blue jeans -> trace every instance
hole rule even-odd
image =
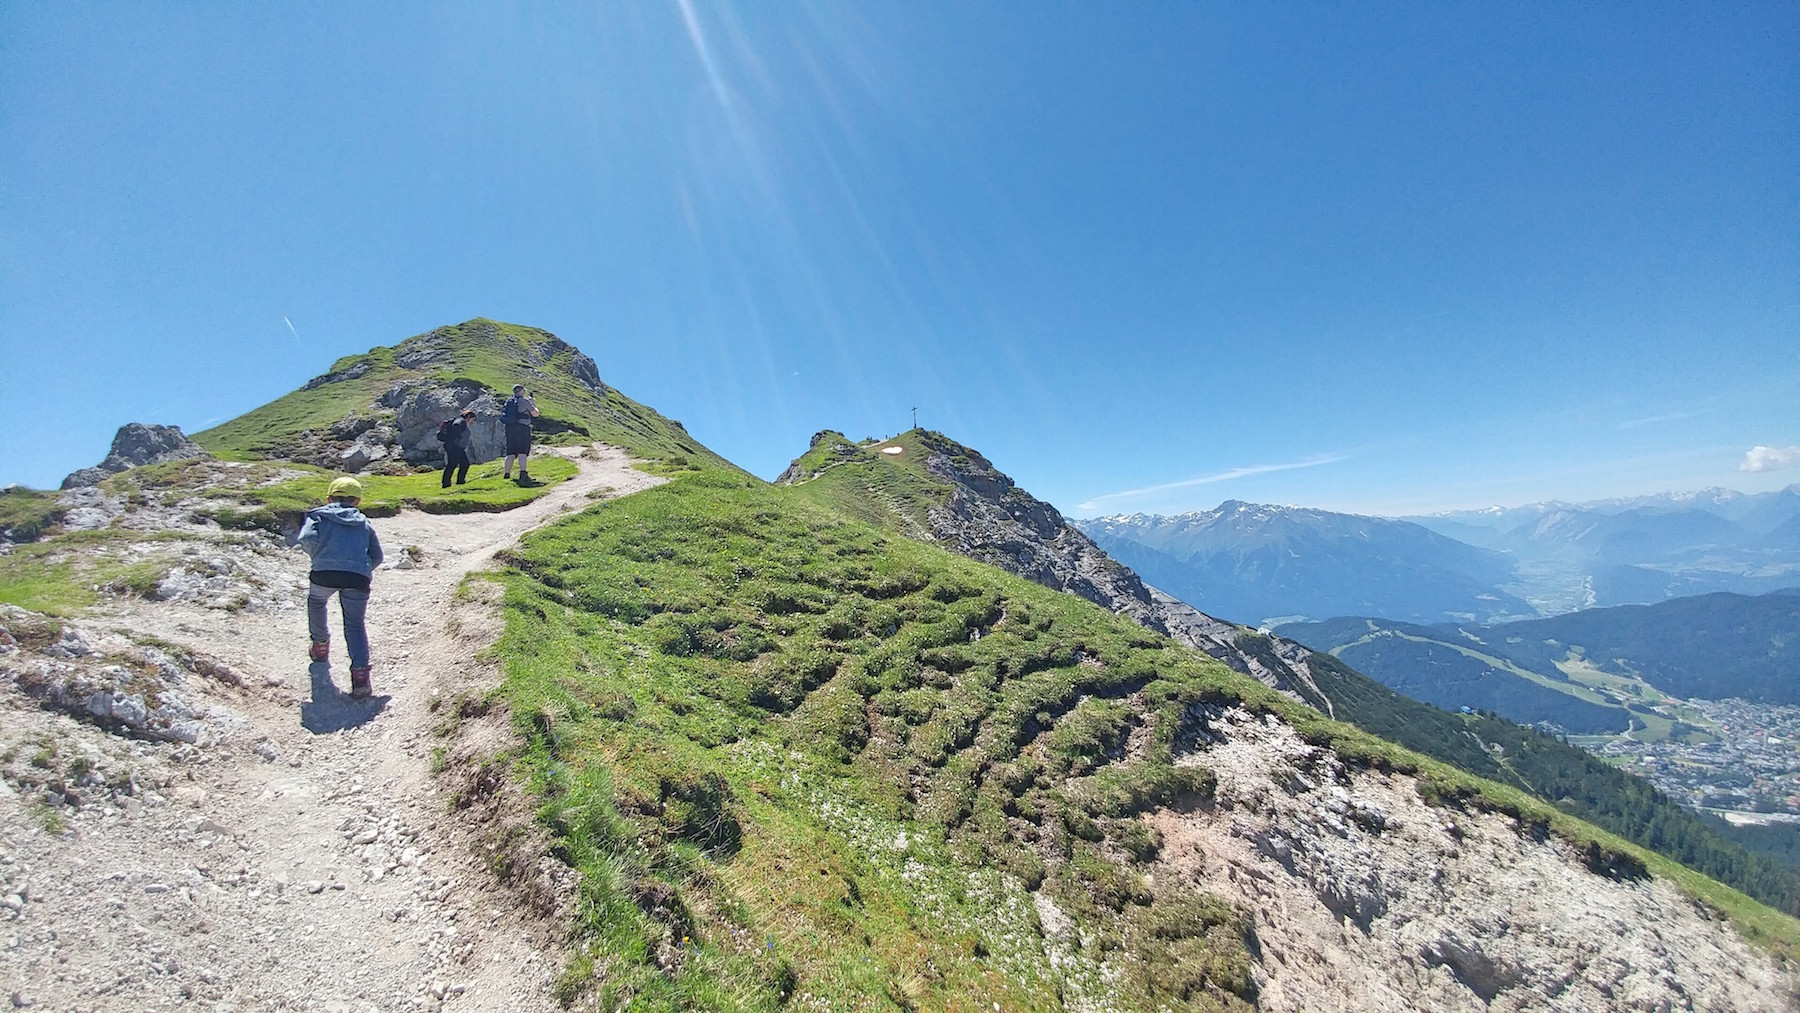
[[[310,638],[315,642],[327,642],[329,638],[327,619],[327,604],[332,594],[339,594],[344,630],[344,638],[353,668],[369,667],[370,653],[365,621],[370,592],[354,589],[338,589],[310,583],[307,603]]]

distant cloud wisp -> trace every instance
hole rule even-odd
[[[1166,491],[1218,483],[1263,474],[1314,467],[1344,460],[1348,455],[1343,454],[1316,455],[1298,461],[1246,466],[1208,475],[1136,489],[1118,491],[1095,497],[1078,505],[1077,509],[1085,511],[1101,509],[1104,505],[1146,496]]]
[[[1800,464],[1800,446],[1791,446],[1783,448],[1758,445],[1747,451],[1738,469],[1744,472],[1760,472],[1778,469]]]
[[[1629,420],[1619,423],[1617,429],[1622,430],[1629,430],[1644,426],[1684,420],[1704,415],[1705,411],[1695,410],[1661,415]]]

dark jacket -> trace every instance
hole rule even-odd
[[[384,556],[372,524],[356,507],[339,503],[329,503],[311,510],[307,515],[297,541],[311,557],[313,571],[336,571],[371,576],[374,568],[380,565]]]
[[[447,452],[454,456],[466,456],[470,448],[471,434],[467,423],[460,417],[449,422],[441,431],[441,437]]]

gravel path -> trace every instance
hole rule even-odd
[[[448,780],[433,776],[438,700],[494,677],[474,657],[497,629],[490,614],[450,623],[453,592],[462,578],[526,531],[570,510],[658,483],[614,448],[595,447],[579,457],[580,473],[530,505],[505,513],[446,516],[412,512],[375,522],[391,562],[416,546],[418,564],[379,572],[369,614],[376,698],[348,700],[348,662],[338,637],[330,665],[308,665],[303,600],[305,557],[276,553],[259,565],[276,604],[247,611],[115,596],[55,645],[0,646],[10,679],[0,682],[0,715],[8,775],[0,788],[0,1006],[54,1010],[504,1010],[515,1013],[554,1008],[552,989],[562,963],[550,927],[533,916],[479,864],[469,828],[446,818]],[[26,694],[32,672],[58,674],[122,657],[133,643],[161,643],[166,659],[178,645],[229,666],[188,665],[194,676],[163,666],[207,731],[193,743],[115,734]]]

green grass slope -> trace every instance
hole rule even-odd
[[[923,461],[938,434],[915,429],[888,440],[853,443],[835,431],[819,432],[808,451],[795,461],[784,478],[803,498],[857,519],[907,535],[918,536],[928,531],[927,513],[931,507],[942,505],[953,491],[948,483],[926,471]]]
[[[1800,930],[1789,918],[1505,785],[1478,778],[1322,716],[1195,652],[1086,602],[864,523],[796,488],[770,487],[716,468],[584,512],[530,536],[505,561],[502,699],[528,743],[510,762],[541,800],[540,819],[579,874],[581,954],[563,978],[567,998],[598,988],[602,1007],[645,1009],[773,1009],[803,999],[808,1009],[1250,1009],[1255,1000],[1246,917],[1219,899],[1144,871],[1162,843],[1135,817],[1153,808],[1203,805],[1213,784],[1206,770],[1171,763],[1191,707],[1228,702],[1275,714],[1350,761],[1417,775],[1427,798],[1512,813],[1524,828],[1563,835],[1600,870],[1668,874],[1767,946],[1794,953]],[[1080,930],[1054,963],[1047,957],[1033,891],[1053,900]]]
[[[198,459],[136,467],[104,481],[103,490],[124,496],[128,504],[161,501],[166,504],[188,503],[193,513],[235,530],[259,529],[291,533],[297,530],[306,512],[326,501],[329,487],[340,473],[314,466],[294,463],[222,462]],[[533,466],[535,481],[530,486],[502,478],[500,461],[473,466],[465,484],[443,487],[439,470],[403,475],[358,475],[363,491],[360,510],[369,517],[392,517],[404,508],[439,514],[502,512],[530,502],[576,474],[577,465],[565,457],[545,453]]]
[[[34,541],[46,534],[55,532],[68,508],[60,504],[57,493],[30,489],[19,485],[0,488],[0,540],[17,543]]]
[[[622,446],[638,457],[682,467],[693,461],[725,464],[676,423],[608,386],[601,395],[577,379],[578,350],[545,330],[479,318],[409,338],[401,343],[338,360],[327,374],[307,386],[193,437],[195,441],[222,458],[276,458],[304,432],[322,430],[341,420],[368,413],[373,402],[398,381],[411,379],[466,380],[477,382],[503,399],[515,383],[524,382],[533,392],[543,419],[571,435]]]
[[[1397,692],[1333,657],[1314,653],[1309,664],[1338,717],[1373,734],[1476,775],[1521,789],[1560,809],[1726,883],[1782,911],[1800,915],[1800,870],[1778,856],[1759,854],[1733,840],[1728,827],[1686,809],[1647,782],[1551,736],[1495,716],[1452,714]],[[853,444],[835,432],[821,433],[788,472],[795,493],[810,502],[908,535],[923,527],[926,511],[948,499],[950,487],[923,467],[926,451],[941,453],[955,463],[970,451],[937,432],[913,430],[886,442]],[[1246,632],[1237,646],[1273,667],[1279,666],[1264,638]]]

